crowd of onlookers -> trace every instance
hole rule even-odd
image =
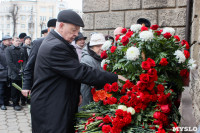
[[[33,81],[33,74],[35,62],[37,55],[38,50],[43,41],[48,34],[50,30],[54,29],[56,26],[56,19],[50,19],[47,25],[48,29],[42,30],[43,37],[32,41],[31,37],[26,35],[26,33],[22,33],[17,37],[11,37],[7,35],[2,38],[0,45],[0,104],[1,110],[7,110],[6,106],[13,106],[14,110],[20,111],[23,108],[20,106],[25,106],[26,104],[30,104],[30,99],[28,99],[26,93],[30,94]],[[79,31],[78,35],[71,44],[75,47],[79,58],[80,62],[100,70],[102,69],[101,64],[102,59],[100,56],[103,50],[102,49],[103,44],[107,41],[111,41],[112,45],[116,45],[115,39],[113,38],[118,35],[122,35],[122,31],[123,27],[119,27],[114,30],[114,37],[109,35],[104,35],[100,33],[92,33],[90,39],[86,44],[87,37],[83,36],[83,34]],[[83,102],[81,106],[85,105],[92,101],[91,86],[82,83],[81,88],[81,93],[83,97]],[[148,27],[150,27],[150,22],[145,19],[139,19],[138,22],[139,24],[143,24]],[[16,83],[18,85],[23,89],[22,93],[14,87],[13,88],[12,83]],[[21,95],[24,94],[25,96]]]

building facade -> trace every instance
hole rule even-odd
[[[26,34],[30,36],[34,39],[41,37],[41,30],[46,29],[48,20],[52,18],[56,18],[59,11],[66,9],[67,9],[67,2],[63,0],[47,0],[49,1],[43,0],[2,0],[0,3],[0,37],[5,35],[16,36],[23,32],[28,33]],[[14,31],[14,20],[16,24],[16,27],[15,34],[13,33]],[[12,19],[16,16],[16,20]],[[13,9],[15,9],[14,13]]]

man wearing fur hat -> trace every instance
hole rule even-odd
[[[79,99],[80,95],[80,87],[81,83],[89,84],[90,85],[101,86],[107,83],[111,83],[116,82],[118,79],[127,80],[123,77],[106,71],[102,71],[93,68],[84,64],[79,63],[78,54],[77,56],[76,50],[73,45],[70,44],[75,38],[80,30],[80,27],[84,27],[84,24],[80,16],[75,12],[71,10],[64,10],[59,13],[57,18],[56,29],[51,31],[44,41],[39,49],[35,65],[34,78],[34,82],[31,94],[31,106],[32,128],[33,133],[74,133],[75,131],[74,127],[75,121],[74,122],[75,114],[78,110]]]

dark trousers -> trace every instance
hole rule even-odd
[[[8,105],[9,104],[10,94],[10,87],[7,86],[7,82],[5,81],[0,81],[0,105]]]
[[[20,98],[21,92],[15,88],[16,87],[11,86],[11,97],[13,102],[13,106],[19,105]],[[21,87],[22,85],[22,81],[20,80],[12,80],[12,83],[14,83]]]

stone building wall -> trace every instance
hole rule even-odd
[[[190,43],[192,44],[191,51],[191,57],[195,59],[197,61],[198,67],[196,70],[191,71],[190,78],[190,92],[192,100],[193,108],[193,113],[196,120],[196,124],[197,126],[200,125],[200,7],[200,1],[198,0],[194,0],[193,7],[192,21],[191,30],[191,41]]]
[[[183,39],[185,36],[186,14],[186,6],[187,0],[83,0],[83,19],[85,23],[85,27],[83,28],[84,34],[88,37],[89,37],[91,32],[100,32],[106,35],[107,34],[113,36],[113,30],[117,27],[121,26],[122,27],[130,28],[131,25],[136,23],[137,19],[140,18],[146,18],[150,20],[152,24],[157,24],[162,27],[172,27],[176,29],[176,34],[180,36]]]

